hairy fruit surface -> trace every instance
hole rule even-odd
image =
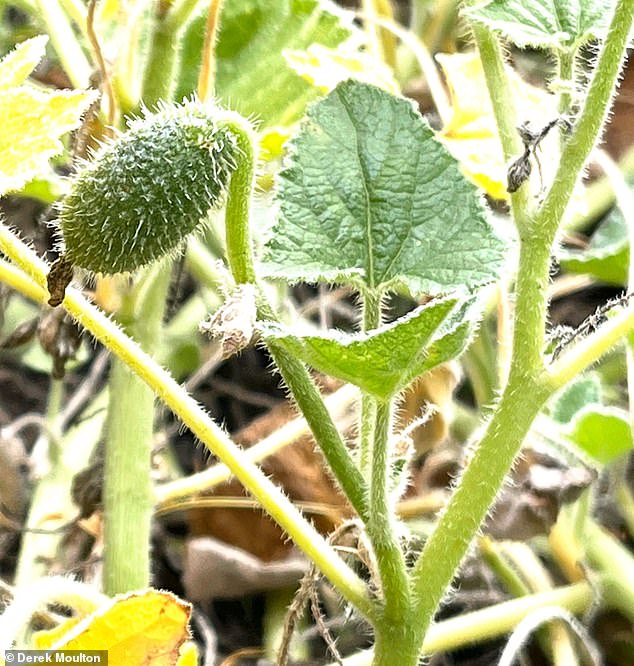
[[[187,102],[181,106],[169,107],[131,122],[128,131],[98,151],[93,162],[88,163],[75,178],[70,191],[61,204],[59,222],[65,245],[65,257],[73,265],[104,274],[132,271],[161,258],[172,251],[207,218],[210,209],[220,206],[229,179],[236,166],[238,149],[232,133],[217,123],[217,110],[197,102]]]

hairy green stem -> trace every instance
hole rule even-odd
[[[369,482],[371,474],[377,412],[377,400],[367,393],[362,393],[360,411],[359,453],[358,451],[359,468],[364,479]],[[378,328],[381,323],[381,296],[368,288],[363,295],[363,308],[362,331],[368,331]]]
[[[390,664],[394,657],[393,646],[399,644],[398,659],[405,666],[409,660],[405,653],[411,647],[411,657],[416,657],[418,648],[399,634],[403,631],[411,635],[409,624],[403,620],[412,613],[408,575],[404,555],[397,533],[395,511],[389,500],[390,440],[392,424],[392,400],[380,402],[366,392],[361,395],[361,429],[360,450],[361,470],[365,477],[370,476],[370,503],[366,526],[376,560],[383,596],[383,610],[381,620],[375,626],[375,664]],[[363,330],[367,332],[380,327],[382,318],[381,303],[381,294],[369,289],[363,293]],[[385,648],[386,654],[381,656]]]
[[[205,0],[175,0],[162,20],[171,30],[176,31],[187,26],[197,13],[198,9]]]
[[[178,59],[180,55],[177,35],[161,21],[156,21],[150,44],[150,51],[145,70],[142,87],[143,91],[142,102],[151,109],[155,108],[157,103],[162,100],[167,101],[172,100],[175,89],[175,75]]]
[[[493,33],[483,26],[474,23],[471,27],[482,63],[484,75],[495,118],[504,160],[508,162],[517,157],[523,152],[523,145],[517,130],[517,113],[514,102],[514,96],[506,69],[503,53],[499,42]],[[518,229],[525,227],[530,209],[530,188],[525,185],[510,195],[510,200],[513,218]]]
[[[192,19],[201,0],[184,0],[177,3],[163,16],[155,19],[155,24],[151,39],[148,58],[143,83],[143,102],[150,108],[154,107],[158,101],[163,100],[167,101],[172,100],[175,91],[176,79],[181,52],[181,41],[182,35],[187,26]]]
[[[553,183],[537,215],[534,225],[540,236],[553,241],[575,186],[582,174],[583,168],[599,136],[609,111],[610,105],[624,58],[634,12],[634,0],[618,0],[605,43],[600,53],[579,119],[568,142],[565,144]]]
[[[575,584],[543,592],[528,595],[438,622],[431,627],[425,639],[422,649],[423,654],[430,655],[440,652],[446,652],[500,637],[512,631],[517,624],[527,616],[544,608],[557,606],[576,614],[585,612],[591,607],[594,597],[593,590],[587,582],[581,582]],[[344,666],[370,666],[373,659],[373,651],[368,650],[345,658],[343,662]],[[393,645],[392,648],[392,661],[387,663],[395,664]],[[386,645],[385,651],[389,654],[389,649]]]
[[[281,374],[308,423],[314,436],[338,482],[355,510],[364,521],[368,516],[366,485],[348,450],[331,418],[319,392],[304,365],[287,352],[272,339],[267,339],[267,347]],[[225,217],[227,256],[233,276],[237,283],[257,284],[249,228],[249,213],[255,175],[255,138],[249,122],[237,114],[227,113],[218,122],[230,130],[238,142],[239,154],[236,169],[232,175],[228,191]],[[275,322],[278,317],[260,292],[258,311],[260,318]]]
[[[151,455],[153,440],[154,408],[155,393],[124,363],[118,359],[113,362],[110,378],[110,400],[108,410],[104,479],[104,513],[105,517],[103,587],[105,593],[111,596],[148,587],[150,583],[150,534],[154,503],[154,494],[151,479]],[[159,342],[171,272],[161,263],[146,273],[145,280],[136,286],[142,292],[136,304],[130,332],[150,355]]]
[[[558,108],[560,115],[565,116],[569,115],[573,110],[573,95],[575,83],[575,75],[576,53],[576,49],[567,49],[562,51],[558,52],[558,69],[557,73],[558,81],[558,85],[561,87],[559,91],[559,101]]]
[[[127,364],[163,401],[210,451],[226,464],[235,476],[332,583],[339,593],[371,621],[375,621],[377,614],[375,602],[371,599],[365,584],[341,559],[335,551],[316,531],[289,499],[268,478],[208,415],[171,375],[149,356],[110,319],[73,288],[67,288],[63,306],[74,318],[100,342]],[[46,275],[48,268],[32,249],[22,242],[4,225],[0,225],[0,250],[32,277],[32,282],[23,275],[17,280],[11,281],[11,286],[24,287],[23,293],[43,305],[49,297],[46,287]]]
[[[411,609],[409,582],[404,555],[398,539],[394,507],[390,505],[388,489],[390,462],[389,442],[392,419],[391,402],[377,404],[370,495],[370,511],[367,527],[368,533],[376,559],[382,586],[384,607],[382,621],[376,629],[378,634],[388,629],[389,625],[400,624]]]
[[[516,289],[516,309],[512,361],[508,383],[482,439],[473,454],[447,507],[414,568],[413,583],[420,632],[423,636],[472,539],[499,491],[508,472],[536,415],[553,390],[552,384],[543,377],[543,346],[551,246],[578,175],[594,144],[607,110],[621,62],[632,20],[633,0],[619,0],[606,46],[601,54],[583,113],[573,137],[565,147],[559,171],[565,182],[555,182],[540,213],[539,224],[533,223],[524,208],[516,221],[520,235],[520,259]],[[500,57],[489,43],[493,36],[477,28],[476,37],[486,72],[490,65],[485,59],[488,54],[494,58],[492,71],[501,76]],[[496,99],[495,74],[488,81],[494,107],[508,100]],[[481,49],[483,36],[485,48]],[[496,117],[506,117],[503,112]]]
[[[236,139],[238,151],[237,166],[231,177],[228,189],[225,216],[225,228],[227,257],[235,281],[239,284],[256,284],[256,276],[251,245],[249,219],[251,197],[254,189],[256,158],[255,148],[257,139],[249,122],[239,115],[228,112],[219,119],[219,125],[228,129]]]

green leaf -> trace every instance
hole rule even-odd
[[[493,0],[489,3],[466,11],[469,18],[501,33],[512,42],[521,48],[534,47],[567,50],[574,49],[594,38],[601,38],[605,33],[614,9],[614,0]]]
[[[588,274],[606,283],[620,286],[627,284],[629,263],[629,242],[627,225],[622,213],[615,208],[599,226],[593,235],[587,248],[583,250],[561,250],[559,254],[560,265],[568,272],[578,274]]]
[[[468,303],[456,308],[457,298],[446,298],[433,301],[417,309],[394,322],[367,333],[349,334],[336,332],[320,335],[295,335],[287,329],[274,325],[266,325],[262,331],[265,336],[274,338],[290,352],[314,368],[325,373],[356,385],[381,400],[388,399],[418,376],[441,363],[459,355],[467,345],[471,334],[472,320],[468,312]]]
[[[291,156],[280,176],[278,198],[282,212],[267,247],[263,269],[269,276],[314,282],[323,281],[353,284],[356,288],[380,291],[401,290],[412,295],[445,293],[460,288],[472,289],[494,281],[504,262],[505,245],[490,226],[477,189],[461,174],[457,162],[434,136],[433,131],[408,100],[391,95],[371,85],[350,80],[339,85],[331,94],[311,107],[297,137],[292,141]]]
[[[45,172],[48,160],[64,150],[59,137],[79,124],[81,115],[96,97],[96,92],[68,91],[45,92],[22,84],[43,54],[46,38],[38,37],[21,44],[0,62],[0,195],[12,190],[19,190],[36,175]]]
[[[587,406],[600,404],[602,391],[601,383],[596,373],[591,373],[579,377],[568,385],[556,397],[551,412],[552,418],[557,422],[561,424],[570,422],[579,411]]]
[[[305,51],[312,43],[334,48],[350,37],[354,29],[351,16],[326,0],[236,0],[224,3],[216,52],[217,62],[216,93],[221,101],[243,115],[256,118],[264,128],[276,125],[288,125],[300,119],[307,103],[318,96],[318,91],[292,70],[284,56],[285,49]],[[184,42],[182,74],[177,99],[190,95],[196,88],[205,28],[205,15],[193,21],[188,30]]]
[[[624,410],[612,407],[600,406],[591,406],[582,410],[573,421],[568,436],[574,444],[597,461],[605,465],[632,450],[632,440],[631,427],[628,413]]]

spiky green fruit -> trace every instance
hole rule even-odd
[[[158,112],[132,121],[127,132],[98,151],[94,160],[80,170],[60,207],[59,224],[64,239],[66,260],[76,266],[105,274],[132,271],[162,257],[176,249],[186,237],[205,221],[211,209],[220,205],[230,177],[236,166],[238,150],[235,138],[228,130],[217,122],[217,110],[196,102],[188,102],[180,106],[164,107]]]

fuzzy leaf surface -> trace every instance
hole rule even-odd
[[[45,50],[48,37],[44,35],[41,35],[25,41],[20,44],[12,51],[5,56],[0,63],[0,92],[22,85],[26,80],[45,54]]]
[[[615,4],[613,0],[493,0],[487,4],[466,11],[469,18],[485,25],[491,29],[499,31],[512,42],[521,48],[534,47],[540,48],[573,49],[605,33]]]
[[[446,293],[459,288],[472,289],[494,281],[501,269],[506,248],[487,220],[485,210],[475,187],[461,174],[457,163],[410,102],[367,84],[351,80],[339,84],[331,94],[311,107],[292,146],[289,160],[281,173],[279,190],[280,216],[267,247],[263,269],[270,276],[295,281],[348,283],[362,290],[382,291],[395,290],[413,295]]]
[[[579,377],[564,388],[556,398],[552,407],[552,418],[557,422],[561,424],[567,423],[571,421],[579,411],[589,406],[601,405],[602,389],[599,377],[596,373],[590,373]]]
[[[44,53],[46,38],[36,37],[20,45],[0,62],[0,195],[21,188],[37,175],[45,171],[49,159],[64,150],[59,137],[78,126],[82,114],[95,98],[95,92],[64,91],[45,92],[22,84]]]
[[[463,351],[470,337],[471,325],[464,307],[456,308],[458,301],[453,297],[430,302],[394,322],[367,333],[349,334],[335,332],[323,335],[297,335],[277,326],[265,327],[263,335],[273,337],[289,351],[314,368],[325,373],[356,385],[381,400],[388,399],[418,376],[441,363],[457,356]]]

